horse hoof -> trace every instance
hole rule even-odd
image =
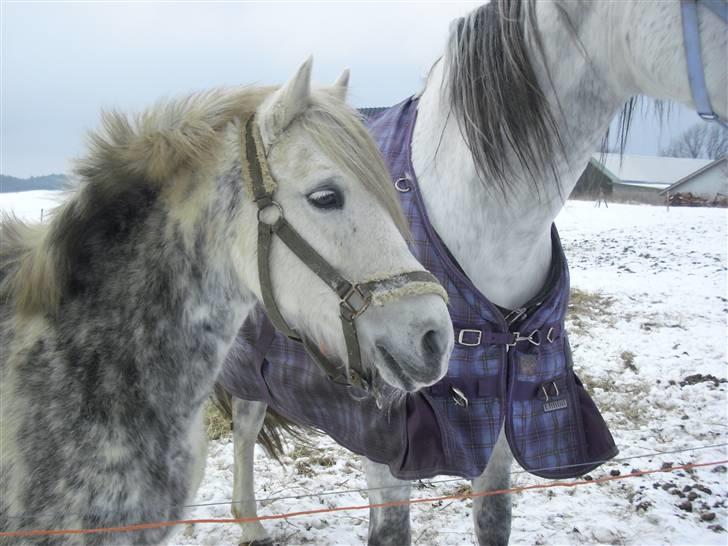
[[[271,538],[266,538],[261,540],[256,540],[245,542],[240,542],[238,546],[276,546]]]

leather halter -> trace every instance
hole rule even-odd
[[[711,105],[706,84],[702,59],[697,11],[698,2],[710,10],[728,24],[728,4],[723,0],[681,0],[682,23],[689,81],[693,100],[697,111],[701,118],[708,121],[714,121],[728,129],[728,124],[715,113]]]
[[[269,170],[258,128],[254,116],[248,117],[241,135],[241,171],[243,180],[250,188],[258,208],[258,271],[264,307],[269,318],[275,327],[290,338],[302,343],[311,357],[333,382],[369,390],[369,381],[365,379],[355,321],[371,305],[383,305],[383,300],[414,293],[428,293],[440,295],[447,303],[447,295],[437,279],[425,270],[407,272],[361,283],[354,283],[346,279],[307,242],[286,220],[281,205],[273,199],[277,185]],[[348,366],[340,366],[333,362],[315,345],[288,326],[276,302],[271,279],[270,255],[274,234],[278,237],[292,252],[335,292],[340,299],[339,307],[342,328],[347,350]]]

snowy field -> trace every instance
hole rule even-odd
[[[0,193],[0,211],[14,213],[15,215],[28,221],[38,221],[59,204],[64,194],[59,191],[47,191],[39,190],[16,193]]]
[[[728,448],[720,447],[638,458],[646,454],[728,443],[726,345],[728,309],[726,286],[726,210],[619,205],[596,209],[592,203],[570,201],[557,220],[571,268],[574,304],[569,325],[577,370],[603,412],[625,460],[608,463],[590,474],[593,478],[686,463],[728,460]],[[529,491],[514,495],[512,544],[566,545],[579,544],[656,544],[724,545],[728,543],[728,475],[725,466],[664,473],[575,488]],[[329,492],[365,488],[365,483],[358,459],[323,436],[316,450],[298,451],[283,467],[256,452],[257,496],[261,499],[301,494],[306,498],[262,501],[259,515],[367,504],[367,494],[353,491],[325,495]],[[365,544],[368,511],[358,510],[264,522],[277,544]],[[476,545],[468,499],[413,505],[413,543],[428,545]],[[189,510],[189,518],[230,518],[229,505],[218,504],[232,497],[233,442],[227,438],[210,443],[206,475],[195,502],[206,505]],[[171,540],[171,544],[237,545],[240,534],[235,525],[202,524],[178,530]],[[0,194],[0,209],[15,209],[22,217],[36,220],[54,192],[29,192],[21,194]],[[466,491],[467,481],[459,480],[436,484],[420,484],[413,489],[413,497],[433,497]],[[520,486],[547,482],[514,469],[514,485]]]

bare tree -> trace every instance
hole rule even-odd
[[[680,135],[672,140],[668,146],[660,152],[662,156],[712,159],[717,159],[728,154],[728,129],[726,129],[716,123],[698,123],[690,128]]]

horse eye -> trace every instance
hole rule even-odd
[[[315,207],[321,209],[339,209],[343,208],[343,197],[338,190],[330,189],[324,189],[320,190],[317,190],[309,194],[307,198],[310,204]]]

